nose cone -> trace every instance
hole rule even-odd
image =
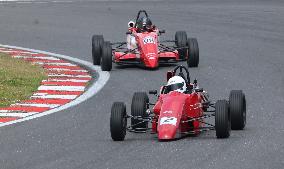
[[[149,57],[149,58],[148,62],[149,60],[148,65],[150,68],[156,68],[158,65],[158,61],[157,57]]]
[[[161,109],[159,117],[158,126],[157,131],[158,129],[158,139],[161,140],[169,140],[177,138],[180,134],[179,129],[180,124],[180,120],[182,116],[183,110],[183,106],[185,105],[185,101],[187,97],[186,95],[178,92],[170,92],[169,94],[162,96],[163,105],[162,103],[161,108]]]
[[[161,140],[170,140],[175,139],[176,131],[177,130],[176,126],[170,125],[161,125],[163,126],[159,126],[158,135],[158,139]]]

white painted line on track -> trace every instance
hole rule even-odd
[[[61,60],[59,59],[54,57],[42,56],[37,56],[33,57],[29,57],[35,59],[39,59],[52,60]]]
[[[49,60],[53,60],[56,61],[61,59],[59,59],[54,57],[42,56],[33,56],[19,55],[12,55],[12,57],[17,58],[32,59],[40,59]],[[35,54],[37,54],[36,52]]]
[[[62,105],[58,104],[37,104],[23,103],[18,103],[16,104],[11,105],[14,106],[28,106],[39,107],[43,107],[54,108]]]
[[[46,70],[55,71],[64,71],[77,72],[89,72],[86,70],[74,70],[70,69],[58,68],[49,68]]]
[[[31,97],[31,98],[35,98],[46,99],[75,99],[75,98],[79,96],[77,95],[34,95],[32,96]]]
[[[78,78],[91,78],[91,76],[87,75],[73,75],[59,74],[48,74],[48,77],[63,77]]]
[[[16,58],[32,58],[30,56],[18,55],[14,55],[11,57]],[[2,50],[1,52],[3,52]]]
[[[37,54],[39,53],[28,52],[20,51],[22,52],[16,51],[4,51],[2,50],[1,52],[9,54],[10,53],[18,53],[16,54],[20,53],[22,55],[13,55],[18,57],[25,56],[24,54],[29,55]]]
[[[29,120],[37,118],[51,114],[56,112],[61,111],[79,104],[85,101],[90,98],[101,90],[108,80],[110,76],[108,72],[101,71],[100,67],[99,66],[95,66],[91,63],[86,61],[75,58],[69,56],[57,54],[49,52],[44,51],[25,48],[14,46],[4,45],[0,45],[1,46],[5,48],[12,48],[22,50],[26,50],[32,52],[40,53],[53,56],[71,61],[77,63],[86,67],[91,70],[96,72],[100,75],[96,78],[99,78],[94,82],[96,83],[90,84],[90,85],[87,91],[86,91],[76,99],[64,105],[57,108],[53,109],[40,113],[35,114],[27,117],[12,121],[0,124],[0,127],[9,125]]]
[[[30,112],[28,113],[0,113],[0,116],[3,117],[25,117],[33,115],[39,112]]]
[[[55,79],[57,78],[51,79],[52,78],[45,80],[41,81],[44,82],[87,82],[90,80],[86,80],[72,79]]]
[[[51,62],[47,62],[35,61],[37,62],[32,62],[34,63],[42,65],[49,65],[64,66],[77,66],[77,65],[70,63],[61,63]]]
[[[22,113],[22,111],[8,110],[0,110],[0,113],[18,113],[16,114]],[[38,112],[28,112],[26,113],[31,113],[35,114],[36,113],[40,113]]]
[[[11,110],[0,110],[0,113],[6,113],[11,112]]]
[[[47,86],[41,85],[43,86],[40,86],[39,85],[38,90],[50,90],[65,91],[83,91],[85,90],[85,86]]]

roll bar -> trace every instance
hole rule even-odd
[[[146,11],[144,10],[139,10],[139,11],[136,18],[134,27],[138,26],[137,25],[137,22],[140,16],[140,14],[144,13],[147,18],[148,16],[148,15]]]
[[[179,71],[179,75],[185,78],[183,72],[184,69],[186,73],[187,83],[190,83],[190,77],[188,69],[184,66],[182,65],[178,65],[180,66],[176,66],[173,71],[173,76],[175,76],[178,69]]]

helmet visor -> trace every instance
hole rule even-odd
[[[182,83],[177,83],[169,85],[166,87],[168,92],[173,91],[180,89],[182,89],[184,85],[183,81]]]

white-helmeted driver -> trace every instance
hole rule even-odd
[[[168,81],[167,86],[166,84],[167,92],[173,91],[176,91],[181,93],[185,93],[186,91],[186,83],[184,79],[180,76],[175,76],[171,77]]]
[[[127,44],[127,48],[130,50],[136,49],[137,47],[136,41],[135,37],[131,34],[128,34],[126,40]],[[131,20],[131,21],[128,22],[128,27],[129,29],[134,27],[135,23],[135,22]]]

